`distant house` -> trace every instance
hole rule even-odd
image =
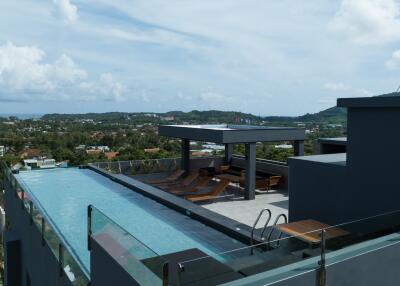
[[[225,146],[224,145],[220,145],[212,143],[206,143],[208,144],[204,144],[201,146],[205,149],[216,150],[225,150]]]
[[[202,150],[191,150],[191,155],[196,157],[200,157],[209,156],[213,154],[213,150],[208,149],[204,149]]]
[[[175,119],[174,116],[167,116],[160,118],[165,121],[173,121]]]
[[[105,135],[104,133],[100,131],[98,131],[94,132],[91,136],[91,138],[94,138],[99,140],[103,138]]]
[[[77,150],[85,150],[86,149],[86,145],[78,145],[78,146],[74,148]]]
[[[40,149],[34,148],[27,148],[20,152],[20,158],[22,159],[29,158],[33,158],[40,157],[42,153]]]
[[[0,157],[3,157],[5,152],[5,146],[0,146]]]
[[[147,148],[149,149],[144,149],[144,152],[147,153],[156,153],[160,151],[160,148]]]
[[[105,152],[104,154],[108,160],[111,160],[116,157],[119,153],[117,152]]]
[[[111,149],[107,146],[89,146],[85,149],[90,150],[100,150],[102,152],[109,152],[110,150]]]
[[[43,169],[54,168],[56,167],[56,163],[54,159],[26,159],[24,160],[23,161],[24,167],[28,169]]]
[[[86,154],[92,156],[97,156],[103,153],[103,151],[99,149],[88,149],[87,151],[86,149]]]

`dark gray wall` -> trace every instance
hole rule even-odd
[[[299,160],[290,161],[289,174],[290,178],[289,185],[289,220],[294,221],[312,218],[328,224],[335,224],[339,221],[345,220],[351,213],[357,202],[349,198],[348,190],[346,187],[348,181],[345,167],[340,165],[321,163]]]
[[[14,191],[10,190],[8,183],[6,183],[5,203],[6,215],[6,219],[10,225],[10,229],[4,233],[5,245],[7,245],[8,239],[13,240],[20,240],[21,244],[21,273],[20,271],[22,285],[26,285],[26,276],[29,274],[32,286],[70,286],[72,285],[65,274],[60,277],[58,262],[56,258],[47,245],[42,246],[41,234],[34,224],[31,225],[29,215],[21,207],[20,200],[15,197]],[[5,264],[6,272],[8,271],[7,266]],[[7,252],[7,248],[5,248],[5,252]]]
[[[349,185],[349,190],[353,199],[358,201],[358,204],[364,207],[359,209],[360,215],[368,215],[390,211],[399,209],[400,193],[399,167],[400,157],[399,146],[400,148],[400,108],[349,108],[348,115],[348,140],[347,163],[348,171],[352,181]]]

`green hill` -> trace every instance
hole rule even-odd
[[[265,122],[276,124],[292,124],[295,122],[313,122],[336,123],[344,123],[346,120],[346,110],[342,108],[333,107],[326,110],[313,114],[306,114],[298,117],[280,116],[271,116],[261,117],[247,113],[228,111],[216,111],[218,110],[202,111],[194,110],[189,112],[175,111],[164,113],[132,113],[118,112],[98,113],[76,114],[47,114],[41,117],[42,120],[66,121],[85,120],[90,120],[101,121],[105,123],[118,122],[146,123],[165,124],[167,119],[172,122],[180,124],[182,123],[191,124],[221,123],[242,124],[258,124]]]
[[[297,120],[303,122],[315,122],[336,123],[345,123],[347,118],[347,112],[345,108],[336,107],[332,107],[332,108],[327,109],[317,113],[311,114],[306,114],[302,116],[297,117]]]

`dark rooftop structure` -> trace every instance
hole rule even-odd
[[[317,139],[314,150],[315,155],[316,154],[329,154],[340,153],[344,153],[346,152],[347,144],[347,138],[345,137],[339,137],[337,138],[321,138]]]
[[[280,127],[250,126],[252,125],[240,125],[220,124],[218,125],[164,125],[159,127],[159,131],[160,135],[185,139],[224,144],[252,143],[259,142],[288,141],[303,141],[305,138],[305,134],[304,129],[300,128]]]
[[[181,166],[185,171],[189,172],[190,168],[190,140],[219,143],[220,144],[225,144],[225,161],[229,164],[232,159],[232,152],[233,148],[232,144],[245,144],[246,175],[245,178],[245,196],[247,200],[255,199],[256,151],[256,142],[294,141],[294,156],[300,156],[304,155],[304,148],[305,130],[302,128],[280,127],[268,127],[262,126],[240,125],[220,124],[218,125],[164,125],[159,127],[159,135],[177,138],[182,138],[182,145]]]
[[[321,139],[321,144],[330,144],[330,149],[327,155],[308,156],[289,159],[290,178],[289,183],[289,220],[297,220],[310,217],[332,224],[394,210],[398,208],[400,182],[395,179],[398,175],[398,170],[400,155],[397,151],[400,144],[400,133],[397,132],[400,120],[400,97],[395,96],[389,97],[354,98],[338,99],[338,107],[348,107],[347,138]],[[346,154],[341,153],[339,146],[346,147]],[[336,149],[338,154],[332,154],[333,145]],[[308,174],[314,174],[311,180]]]

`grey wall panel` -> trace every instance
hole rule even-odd
[[[399,170],[400,154],[399,150],[400,142],[400,108],[381,108],[377,109],[361,108],[350,108],[348,114],[348,156],[347,161],[348,171],[351,176],[351,181],[349,185],[349,190],[354,198],[358,198],[359,203],[364,206],[360,211],[360,215],[365,216],[399,209],[400,194],[398,190],[400,189]]]
[[[346,186],[348,182],[346,168],[340,165],[319,163],[299,160],[294,160],[290,162],[289,173],[290,178],[289,187],[289,220],[294,221],[312,218],[328,224],[336,224],[342,222],[349,216],[353,215],[354,206],[357,202],[348,192]]]

